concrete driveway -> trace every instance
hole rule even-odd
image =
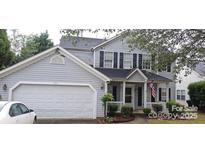
[[[97,120],[89,119],[56,119],[50,118],[52,119],[37,119],[37,124],[97,124]]]

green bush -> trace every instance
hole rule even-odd
[[[200,82],[195,82],[190,84],[188,87],[189,91],[188,93],[190,97],[191,102],[190,105],[193,106],[191,105],[197,106],[200,110],[204,110],[205,108],[205,81],[198,81]]]
[[[121,109],[121,114],[122,112],[123,117],[131,117],[133,114],[133,107],[125,106],[124,105]]]
[[[153,110],[157,113],[161,111],[162,111],[163,108],[161,104],[153,104],[152,106]]]
[[[112,116],[111,117],[115,116],[116,113],[118,109],[118,105],[116,104],[109,104],[108,102],[108,116]]]
[[[104,115],[105,119],[107,115],[106,111],[107,109],[106,110],[107,104],[106,106],[107,102],[115,100],[114,99],[114,98],[112,94],[111,93],[107,93],[103,95],[101,99],[102,103],[103,101],[104,111]]]
[[[149,115],[147,114],[151,113],[151,109],[149,108],[144,108],[143,111],[145,115]]]
[[[170,100],[170,101],[166,103],[166,106],[169,111],[169,113],[181,113],[181,111],[178,111],[174,110],[173,112],[172,107],[172,106],[181,107],[182,107],[184,106],[178,103],[174,100]]]

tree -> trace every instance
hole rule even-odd
[[[11,45],[11,51],[15,53],[17,55],[19,55],[21,52],[22,48],[24,48],[26,43],[27,36],[22,34],[16,29],[12,29],[11,31],[10,29],[11,33],[9,36],[9,40]]]
[[[14,59],[15,55],[14,53],[10,51],[10,43],[8,39],[7,33],[5,29],[0,29],[0,70],[12,65],[14,63]]]
[[[104,111],[104,116],[106,119],[107,113],[107,104],[109,101],[113,101],[114,99],[113,95],[110,93],[106,93],[106,95],[105,93],[101,99],[102,103],[103,101]]]
[[[195,29],[140,29],[124,30],[120,29],[116,30],[110,29],[102,30],[108,33],[119,32],[123,32],[124,35],[128,37],[128,44],[131,49],[136,48],[142,49],[147,51],[152,55],[152,59],[155,60],[153,68],[156,69],[162,69],[171,63],[176,62],[175,72],[177,74],[182,70],[186,68],[194,69],[196,65],[200,62],[205,62],[205,30]],[[78,34],[82,29],[80,30],[61,30],[61,34],[68,36]],[[85,29],[84,31],[94,32],[95,34],[100,29],[92,30]],[[186,69],[186,75],[190,74],[190,69]]]
[[[25,45],[22,49],[21,52],[20,56],[17,56],[17,62],[21,61],[28,58],[41,52],[50,48],[54,45],[51,39],[49,39],[49,35],[47,31],[43,33],[42,33],[39,35],[35,34],[37,35],[32,35],[27,37]]]

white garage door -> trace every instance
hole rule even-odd
[[[21,84],[15,88],[12,93],[12,100],[17,101],[21,101],[36,112],[38,117],[43,117],[66,118],[94,118],[95,108],[94,102],[95,94],[93,90],[88,86],[70,85],[40,85],[32,84],[34,85],[25,84]]]

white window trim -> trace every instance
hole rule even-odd
[[[103,64],[104,66],[102,67],[107,68],[114,68],[114,52],[112,52],[104,51],[104,62]],[[105,61],[106,61],[105,58],[105,54],[108,53],[112,53],[112,66],[110,67],[105,67]]]
[[[177,89],[176,94],[176,98],[177,100],[185,101],[186,101],[186,94],[186,90]],[[184,92],[185,99],[183,100],[182,97],[182,91],[184,91],[185,93]],[[178,95],[181,97],[178,99],[177,98]],[[179,95],[177,92],[179,91]]]
[[[133,67],[133,53],[127,52],[122,52],[123,54],[123,69],[132,69]],[[125,68],[125,64],[124,66],[125,62],[125,57],[124,59],[125,55],[125,54],[129,54],[131,57],[131,67],[129,68]]]
[[[142,69],[145,70],[151,70],[152,66],[152,64],[151,55],[147,54],[142,54]],[[144,55],[149,56],[150,56],[150,68],[149,69],[145,68],[144,67],[143,59]]]

